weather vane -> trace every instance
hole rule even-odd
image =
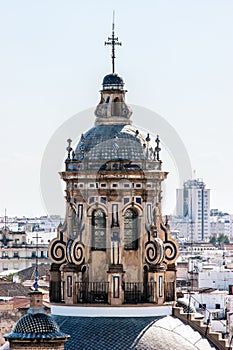
[[[112,36],[110,37],[108,37],[108,41],[105,41],[105,45],[111,45],[112,47],[112,57],[111,55],[112,61],[112,73],[115,73],[115,57],[116,59],[115,52],[115,46],[118,45],[122,46],[122,43],[118,41],[118,37],[115,37],[114,29],[115,23],[115,13],[113,10],[113,15],[112,32]]]

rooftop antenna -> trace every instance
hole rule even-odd
[[[115,57],[116,59],[115,52],[115,46],[118,45],[122,46],[122,43],[118,41],[118,37],[115,37],[115,11],[113,11],[113,15],[112,30],[112,36],[110,37],[108,37],[108,41],[105,41],[105,45],[111,45],[112,47],[112,56],[111,54],[112,62],[112,72],[114,75],[115,71]]]

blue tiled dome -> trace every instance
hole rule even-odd
[[[25,338],[29,339],[48,338],[63,338],[68,336],[61,332],[56,322],[48,315],[44,313],[39,313],[31,314],[29,313],[20,318],[13,330],[13,332],[5,336],[8,339],[20,339]]]
[[[59,330],[58,326],[51,317],[43,313],[38,313],[36,314],[28,314],[22,317],[17,323],[14,329],[14,332],[19,333],[50,333],[59,332]]]
[[[135,128],[129,125],[102,125],[100,126],[96,126],[92,128],[84,134],[78,144],[75,152],[78,160],[88,159],[91,160],[105,160],[103,161],[119,158],[127,160],[142,160],[146,159],[144,152],[143,146],[144,140],[137,132]]]
[[[113,74],[109,74],[104,77],[103,82],[103,87],[115,85],[118,86],[123,86],[124,84],[123,79],[115,73],[111,73]]]

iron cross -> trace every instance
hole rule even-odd
[[[110,37],[108,37],[108,41],[105,41],[105,45],[111,45],[112,47],[112,57],[111,55],[112,61],[112,73],[115,73],[115,57],[116,59],[115,52],[115,47],[116,45],[120,45],[121,47],[122,43],[120,42],[118,42],[118,37],[115,37],[114,28],[115,25],[114,20],[115,14],[113,11],[113,15],[112,32],[112,36]]]

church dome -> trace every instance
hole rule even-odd
[[[208,340],[197,331],[177,318],[172,316],[143,317],[141,313],[141,317],[85,317],[53,315],[63,331],[68,333],[72,336],[67,344],[67,350],[80,349],[111,350],[113,349],[118,350],[126,349],[143,350],[166,350],[170,349],[175,350],[216,350],[217,348],[210,344]],[[128,314],[127,307],[124,313]]]
[[[80,141],[77,146],[75,153],[78,160],[88,159],[89,160],[112,160],[116,159],[133,160],[145,160],[146,156],[144,150],[146,142],[136,129],[130,125],[97,125],[89,130],[82,136]]]
[[[29,313],[19,319],[13,330],[13,332],[5,336],[5,338],[10,339],[20,339],[25,338],[29,339],[48,338],[64,338],[68,336],[61,332],[57,324],[52,317],[44,313],[37,313],[33,314]]]
[[[150,325],[145,331],[140,334],[134,343],[131,348],[137,350],[153,350],[157,349],[162,350],[170,349],[177,350],[210,350],[217,349],[209,343],[207,339],[188,325],[184,324],[180,319],[170,316],[166,316],[155,322],[150,324]]]
[[[122,89],[124,85],[123,79],[115,73],[111,73],[111,74],[106,75],[103,80],[103,88],[104,90],[111,89]]]

